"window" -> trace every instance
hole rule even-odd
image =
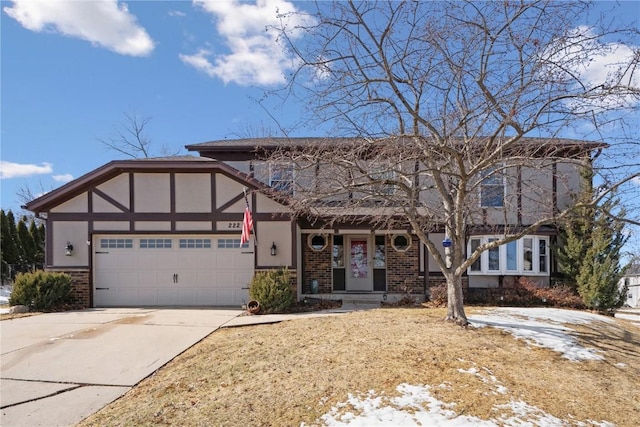
[[[108,249],[119,248],[128,249],[133,248],[133,239],[117,239],[100,239],[100,248],[104,249]]]
[[[334,235],[333,238],[332,260],[333,258],[332,264],[333,268],[344,268],[344,241],[343,236],[339,235]]]
[[[507,275],[547,275],[549,271],[549,244],[548,237],[527,236],[518,240],[510,242],[484,252],[469,268],[468,274]],[[499,236],[475,236],[469,240],[468,249],[469,255],[484,243],[489,243],[498,240]]]
[[[243,245],[241,245],[241,241],[240,238],[235,239],[231,238],[228,239],[222,238],[218,239],[217,240],[217,248],[222,249],[246,248],[250,247],[249,246],[249,242],[247,242]]]
[[[170,248],[172,247],[172,243],[171,239],[162,239],[148,238],[146,239],[140,239],[140,247],[141,249]]]
[[[506,269],[509,271],[517,271],[518,269],[517,265],[518,263],[517,253],[518,243],[517,241],[513,241],[506,244]]]
[[[481,244],[481,240],[479,239],[471,239],[470,242],[470,254],[474,252]],[[477,271],[477,272],[481,271],[481,257],[480,257],[471,265],[470,270],[473,271]]]
[[[547,270],[547,244],[546,240],[539,240],[539,248],[538,252],[539,260],[539,271],[542,272],[546,272]]]
[[[500,247],[496,247],[488,250],[488,269],[491,271],[500,271]],[[490,243],[499,240],[496,238],[489,238],[488,241]]]
[[[523,238],[523,267],[524,271],[532,271],[533,267],[533,240],[530,238]]]
[[[322,234],[312,234],[308,236],[307,243],[310,248],[314,251],[320,251],[324,250],[327,246],[327,239],[326,235]]]
[[[502,166],[492,168],[482,173],[482,181],[480,187],[480,197],[481,207],[504,207],[504,193],[505,189],[503,173],[499,170]]]
[[[269,166],[269,185],[274,189],[285,194],[292,195],[294,194],[294,172],[293,165],[281,163],[271,163]]]
[[[211,239],[201,239],[189,238],[187,239],[179,239],[179,246],[181,249],[188,248],[196,248],[198,249],[203,248],[207,248],[205,249],[211,248]]]
[[[392,246],[396,251],[401,252],[406,252],[410,248],[411,244],[411,237],[406,234],[397,234],[392,236],[391,243],[392,241]]]
[[[392,195],[395,193],[396,189],[395,185],[391,184],[396,178],[396,174],[394,170],[393,171],[389,165],[379,165],[373,168],[373,170],[370,174],[370,178],[373,182],[372,190],[374,194],[383,195]]]

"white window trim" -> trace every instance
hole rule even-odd
[[[489,270],[489,251],[484,251],[480,257],[480,271],[472,271],[470,266],[467,270],[467,275],[487,275],[491,276],[500,275],[550,276],[550,252],[549,237],[545,236],[526,235],[516,241],[517,245],[516,248],[517,270],[507,270],[507,244],[503,244],[499,246],[499,260],[500,268],[497,270]],[[532,239],[533,247],[533,263],[532,270],[524,270],[524,245],[523,238]],[[467,253],[471,254],[471,240],[480,240],[481,245],[488,243],[490,239],[502,238],[500,236],[487,235],[485,236],[473,236],[469,238],[467,245]],[[539,260],[539,241],[546,241],[546,254],[545,263],[546,271],[540,271]]]

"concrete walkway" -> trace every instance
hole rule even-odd
[[[74,425],[119,397],[156,370],[216,330],[234,320],[242,312],[235,310],[188,309],[92,309],[82,311],[45,314],[0,322],[1,346],[0,373],[0,426],[65,426]]]

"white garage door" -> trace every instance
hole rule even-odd
[[[248,285],[254,273],[254,256],[251,242],[241,247],[239,236],[104,236],[95,236],[93,244],[94,260],[94,303],[95,307],[140,306],[239,306],[248,301]]]

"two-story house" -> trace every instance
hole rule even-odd
[[[282,145],[283,140],[264,138],[204,142],[185,147],[199,156],[113,161],[25,205],[46,222],[46,269],[70,273],[74,277],[76,302],[86,307],[131,306],[239,306],[248,301],[248,283],[257,271],[287,266],[292,272],[299,300],[308,294],[337,299],[353,293],[376,300],[398,298],[407,292],[423,296],[431,284],[442,282],[441,270],[408,226],[383,229],[365,221],[333,223],[292,215],[286,198],[296,196],[295,188],[316,188],[319,168],[306,168],[311,175],[304,175],[286,163],[269,161],[268,154]],[[542,153],[535,166],[507,168],[499,180],[492,176],[482,181],[478,191],[477,226],[468,228],[467,251],[495,238],[500,225],[525,226],[534,221],[541,210],[560,209],[570,204],[580,185],[580,163],[577,159],[603,144],[562,140],[567,161],[547,161]],[[467,287],[501,287],[504,281],[517,276],[531,277],[547,285],[555,271],[552,250],[556,234],[554,227],[541,227],[534,233],[486,252],[467,270]],[[247,201],[254,218],[254,234],[249,243],[241,244],[240,235],[244,211]],[[434,226],[427,236],[439,246],[445,238],[444,229]],[[300,146],[314,142],[310,137],[287,141]],[[334,143],[358,144],[357,138],[335,138]],[[530,196],[535,193],[543,194],[546,201]],[[383,209],[374,203],[366,209]]]

